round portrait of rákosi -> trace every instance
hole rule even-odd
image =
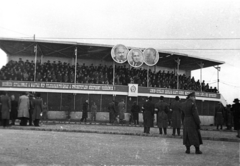
[[[139,49],[131,49],[128,54],[127,57],[128,62],[130,66],[135,67],[140,67],[143,63],[143,52]]]
[[[111,53],[112,58],[115,62],[119,63],[123,63],[127,61],[127,55],[129,51],[127,47],[126,46],[122,44],[117,44],[119,45],[116,45],[112,48]]]
[[[153,48],[148,48],[146,49],[145,49],[143,53],[144,57],[144,61],[146,65],[151,66],[157,65],[155,64],[157,63],[159,59],[159,55],[157,50]]]

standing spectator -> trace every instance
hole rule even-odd
[[[215,109],[215,117],[214,115],[215,123],[216,127],[217,125],[217,130],[219,129],[219,125],[220,127],[221,131],[223,126],[224,120],[224,108],[221,103],[222,102],[219,102]]]
[[[199,147],[203,142],[202,141],[201,135],[199,129],[200,131],[200,125],[201,121],[200,120],[195,102],[195,92],[193,92],[188,95],[187,99],[182,105],[183,114],[184,118],[183,127],[183,143],[186,147],[186,153],[189,154],[190,154],[190,146],[193,145],[195,146],[195,153],[198,154],[202,154]]]
[[[117,113],[115,105],[115,101],[114,100],[110,103],[109,103],[108,107],[109,113],[109,121],[110,123],[114,123],[116,120],[116,115],[117,115],[116,111]]]
[[[119,117],[119,123],[122,124],[125,118],[125,114],[126,110],[124,100],[123,98],[121,102],[120,101],[118,105]]]
[[[231,109],[231,105],[229,105],[231,104],[227,105],[226,110],[226,116],[225,114],[226,118],[225,117],[226,120],[226,124],[227,130],[231,130],[233,125],[233,118]]]
[[[87,99],[83,105],[82,117],[80,121],[82,122],[85,121],[85,124],[88,116],[88,101]]]
[[[33,99],[32,104],[33,102],[32,106],[33,104],[33,113],[32,118],[34,122],[34,126],[38,126],[39,128],[39,122],[41,118],[41,114],[43,110],[43,106],[42,108],[43,102],[41,96],[41,94],[40,93],[36,93],[36,97],[37,98]]]
[[[34,95],[31,93],[30,92],[28,96],[29,96],[30,109],[29,110],[29,126],[32,126],[33,120],[32,115],[33,117],[33,108],[34,110],[33,105]]]
[[[8,122],[10,117],[11,107],[10,100],[8,96],[4,90],[1,97],[2,108],[1,111],[2,116],[2,120],[3,126],[4,128],[8,126]]]
[[[48,119],[48,106],[46,102],[44,102],[43,107],[42,121],[43,120],[45,120],[47,123]]]
[[[167,132],[168,122],[168,117],[169,107],[167,103],[165,102],[164,101],[164,97],[162,96],[160,96],[160,99],[158,103],[157,102],[155,107],[157,108],[157,116],[158,120],[157,121],[159,129],[159,134],[162,134],[162,128],[164,129],[164,133],[166,136]]]
[[[175,132],[177,128],[177,132],[178,136],[180,136],[181,120],[182,111],[181,107],[181,103],[179,101],[179,96],[177,96],[176,95],[175,100],[172,104],[171,106],[172,112],[172,120],[173,134],[171,135],[175,136]]]
[[[91,107],[91,122],[94,122],[92,121],[96,122],[96,116],[97,110],[97,106],[95,102],[93,102],[93,105]]]
[[[237,137],[240,138],[240,105],[239,100],[237,97],[236,100],[235,98],[233,102],[236,104],[233,104],[232,108],[234,120],[234,130],[237,130]]]
[[[18,106],[18,102],[15,100],[15,96],[13,94],[11,97],[11,114],[10,112],[11,125],[15,125],[15,121],[17,118],[18,111],[17,113]]]
[[[146,101],[143,106],[143,110],[144,124],[144,133],[149,134],[150,132],[150,128],[152,124],[154,111],[154,104],[152,102],[152,97],[150,96]]]
[[[134,123],[134,125],[139,125],[139,118],[140,106],[138,105],[137,104],[136,100],[133,104],[132,109],[131,107],[132,119]]]
[[[22,119],[21,120],[20,125],[22,126],[26,126],[27,124],[27,120],[29,117],[29,110],[30,106],[29,99],[26,92],[23,92],[21,96],[19,97],[18,108],[18,118]]]

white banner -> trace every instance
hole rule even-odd
[[[138,96],[138,84],[128,84],[128,96]]]

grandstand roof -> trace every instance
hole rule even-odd
[[[34,56],[34,46],[37,45],[38,47],[38,56],[61,57],[74,57],[75,52],[75,48],[77,47],[78,53],[78,59],[95,59],[109,61],[113,61],[111,55],[111,50],[113,45],[94,44],[86,43],[58,41],[44,40],[23,39],[5,38],[0,38],[0,48],[4,51],[11,56]],[[200,69],[200,66],[197,64],[204,63],[204,68],[223,64],[224,62],[220,61],[191,56],[186,54],[177,53],[171,52],[166,52],[158,49],[160,59],[156,66],[171,68],[176,68],[177,65],[175,61],[177,58],[181,59],[180,65],[180,69],[185,70],[193,70]],[[136,47],[127,47],[130,49]],[[139,49],[144,49],[143,47]]]

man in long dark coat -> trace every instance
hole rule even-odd
[[[136,104],[138,103],[135,101],[131,109],[132,117],[134,124],[134,125],[138,125],[139,123],[139,118],[140,106]]]
[[[85,124],[88,116],[88,100],[86,100],[83,104],[83,106],[82,117],[80,121],[82,122],[85,121]]]
[[[179,97],[177,95],[175,98],[175,101],[172,103],[170,108],[172,109],[172,120],[173,134],[171,135],[175,136],[176,128],[177,130],[178,137],[180,135],[181,121],[181,117],[182,113],[181,104],[179,101]]]
[[[110,123],[114,123],[116,120],[116,113],[117,115],[116,110],[115,102],[113,99],[113,101],[109,103],[108,107],[109,113],[109,121]]]
[[[3,96],[2,94],[0,101],[1,100],[2,107],[1,112],[2,117],[3,127],[5,127],[9,124],[8,123],[10,116],[11,108],[10,99],[6,93],[7,92],[3,92]]]
[[[190,154],[190,147],[191,145],[195,146],[196,151],[194,152],[197,154],[202,154],[199,147],[203,142],[202,141],[201,135],[199,129],[200,131],[200,120],[195,102],[195,93],[193,92],[189,94],[187,99],[182,105],[183,113],[184,117],[183,126],[183,143],[186,147],[186,153],[189,154]]]
[[[234,99],[234,101],[232,102],[236,103],[232,105],[233,116],[234,120],[234,130],[237,130],[237,137],[240,138],[240,106],[239,99]]]
[[[219,125],[221,130],[222,130],[224,121],[224,108],[221,102],[219,102],[215,109],[215,115],[214,116],[215,124],[217,127],[217,131],[219,129]]]
[[[162,134],[162,127],[164,131],[165,136],[167,134],[168,120],[169,105],[164,101],[164,97],[162,96],[160,96],[160,99],[158,103],[156,103],[155,107],[157,110],[157,120],[158,118],[157,122],[159,129],[159,134]]]
[[[152,97],[149,97],[147,101],[144,103],[143,108],[144,125],[144,133],[149,134],[150,132],[150,128],[152,124],[154,111],[154,104],[152,102]]]

